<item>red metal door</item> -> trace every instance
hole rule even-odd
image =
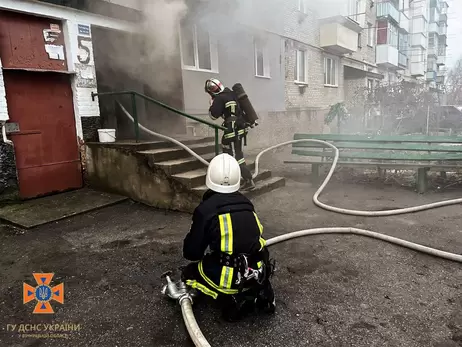
[[[19,132],[11,133],[11,138],[14,143],[19,182],[20,194],[22,198],[30,198],[74,188],[82,188],[82,179],[81,166],[76,134],[72,94],[69,76],[65,74],[49,72],[34,72],[14,70],[4,70],[4,79],[6,90],[6,96],[10,122],[19,123]]]

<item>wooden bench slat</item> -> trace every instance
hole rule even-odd
[[[296,133],[293,138],[294,140],[303,139],[315,139],[327,141],[356,142],[396,142],[400,143],[407,142],[411,142],[441,143],[462,143],[462,136],[437,136],[415,135],[396,135],[392,136],[384,135],[353,135],[331,134],[312,134]]]
[[[386,152],[353,152],[341,151],[338,158],[365,159],[397,160],[423,161],[442,160],[458,160],[462,161],[462,153],[425,153],[421,154],[397,152],[398,153]],[[315,157],[334,157],[334,151],[313,151],[298,149],[293,149],[292,154]]]
[[[430,165],[422,163],[397,163],[375,162],[360,162],[342,161],[338,161],[337,164],[338,166],[349,167],[372,167],[388,169],[409,168],[407,169],[420,168],[431,167],[435,171],[439,171],[447,169],[462,170],[462,166],[446,164],[438,164]],[[313,164],[321,166],[326,166],[330,167],[332,164],[332,162],[326,162],[307,160],[285,160],[284,163],[289,164],[300,164],[311,165]]]
[[[378,143],[356,142],[334,142],[333,145],[340,149],[346,148],[357,149],[368,149],[389,150],[412,151],[423,151],[446,152],[462,152],[462,145],[455,144],[449,145],[434,144],[430,145],[426,144],[398,143]],[[311,143],[293,143],[293,148],[328,148],[330,147],[321,144]]]

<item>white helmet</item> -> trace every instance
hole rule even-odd
[[[209,164],[206,177],[206,186],[213,191],[220,193],[232,193],[238,191],[240,187],[241,172],[240,167],[236,159],[228,154],[224,153],[214,157]]]

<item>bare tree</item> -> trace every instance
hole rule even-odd
[[[447,102],[448,105],[462,105],[462,56],[456,63],[454,67],[449,71],[447,80],[446,84]]]
[[[383,83],[371,89],[363,88],[359,88],[355,93],[356,106],[364,105],[363,126],[363,131],[368,132],[386,134],[421,133],[426,133],[427,125],[433,128],[436,126],[437,120],[436,114],[439,103],[438,92],[429,88],[425,83],[409,82],[403,80],[395,83]]]

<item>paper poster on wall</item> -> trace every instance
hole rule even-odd
[[[64,46],[60,45],[55,45],[47,44],[46,46],[45,44],[45,49],[48,54],[49,58],[55,60],[65,60],[64,50]]]
[[[43,35],[45,42],[52,43],[56,41],[60,37],[61,31],[58,30],[58,31],[50,29],[43,29]]]
[[[50,24],[50,28],[48,29],[43,29],[43,36],[46,43],[52,43],[56,41],[60,37],[61,33],[60,26],[56,24]]]

